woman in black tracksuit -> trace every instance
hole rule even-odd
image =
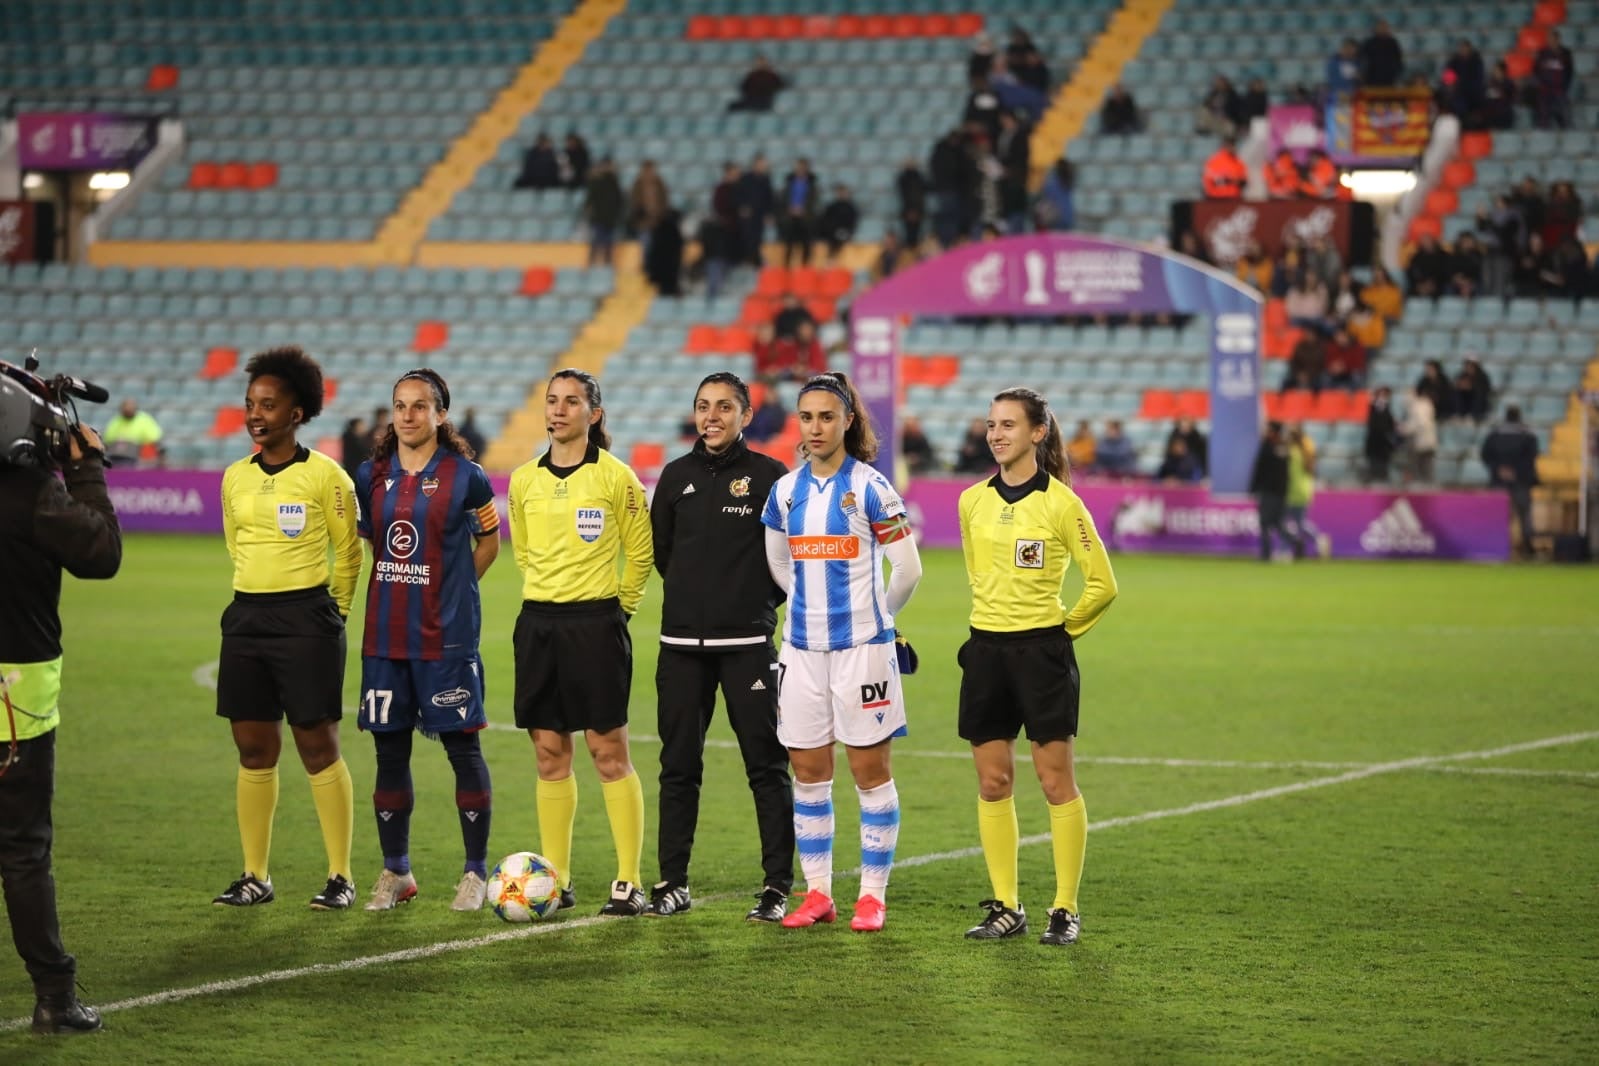
[[[749,388],[735,375],[720,371],[705,378],[696,391],[693,416],[699,437],[691,452],[666,465],[657,484],[651,509],[656,565],[664,579],[660,653],[656,677],[661,755],[658,855],[661,881],[654,886],[647,915],[665,916],[689,909],[688,866],[698,814],[705,738],[720,685],[755,800],[765,881],[747,921],[774,923],[783,919],[793,878],[794,837],[788,756],[776,733],[777,663],[773,642],[777,605],[783,600],[767,569],[761,516],[769,490],[787,471],[777,460],[749,450],[741,431],[753,415]]]

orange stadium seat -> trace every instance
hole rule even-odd
[[[804,301],[805,306],[815,320],[820,324],[832,321],[837,313],[834,301],[823,298],[815,298]]]
[[[1367,390],[1358,390],[1350,395],[1342,421],[1354,423],[1364,423],[1367,419],[1367,415],[1370,405],[1370,396]]]
[[[774,26],[773,36],[779,39],[795,39],[804,35],[804,19],[797,15],[784,15],[776,18]]]
[[[820,283],[820,271],[807,265],[789,270],[787,291],[803,299],[818,295]]]
[[[1315,399],[1308,391],[1294,389],[1280,395],[1279,419],[1285,421],[1305,421],[1313,417]]]
[[[629,456],[629,465],[635,473],[658,471],[665,463],[665,447],[661,442],[641,441],[633,444]]]
[[[245,423],[245,414],[242,407],[235,405],[230,405],[217,408],[213,422],[207,434],[215,439],[233,435],[244,429]]]
[[[277,184],[279,174],[277,164],[269,161],[252,163],[248,169],[245,184],[249,189],[260,189],[269,188]]]
[[[1518,35],[1516,50],[1535,53],[1544,47],[1548,39],[1548,33],[1546,28],[1536,25],[1523,26]]]
[[[751,327],[772,322],[775,312],[775,299],[757,294],[753,294],[745,299],[741,309],[739,324]]]
[[[720,332],[715,351],[720,354],[732,355],[745,354],[751,351],[753,343],[753,336],[751,330],[743,326],[734,325],[723,328]]]
[[[864,32],[863,20],[858,16],[850,14],[842,14],[832,20],[832,36],[844,39],[860,38]]]
[[[755,293],[765,296],[777,296],[787,291],[789,283],[789,275],[787,269],[782,267],[769,266],[762,269],[757,278]]]
[[[217,187],[219,175],[219,169],[214,162],[196,162],[192,165],[188,181],[188,187],[196,189]]]
[[[1416,241],[1423,236],[1431,236],[1437,238],[1442,237],[1442,223],[1438,217],[1424,214],[1412,219],[1407,236],[1410,241]]]
[[[890,36],[892,25],[892,20],[888,15],[875,14],[865,16],[861,25],[861,36],[867,39],[881,39]]]
[[[1138,417],[1154,420],[1166,420],[1177,417],[1178,395],[1168,389],[1152,388],[1144,391]]]
[[[695,40],[715,39],[719,34],[718,20],[714,16],[706,15],[697,15],[690,19],[685,32],[686,39]]]
[[[1453,215],[1459,208],[1459,196],[1452,188],[1438,187],[1429,191],[1425,199],[1423,210],[1425,214],[1437,216],[1441,218]]]
[[[801,36],[808,39],[814,39],[834,36],[833,17],[822,15],[805,16],[803,19]]]
[[[1519,82],[1529,78],[1532,74],[1535,63],[1534,53],[1518,50],[1507,53],[1504,58],[1509,76],[1514,81]],[[1461,148],[1464,152],[1464,143]]]
[[[170,64],[157,64],[150,69],[145,86],[146,90],[154,92],[166,91],[177,87],[179,80],[179,68]]]
[[[842,297],[848,293],[854,285],[854,277],[849,270],[842,268],[833,268],[823,272],[820,278],[818,290],[820,295],[835,300]]]
[[[1267,300],[1264,310],[1264,327],[1268,332],[1287,328],[1289,322],[1286,310],[1285,301],[1281,298],[1272,298]]]
[[[535,266],[524,271],[520,285],[519,292],[523,295],[532,297],[546,294],[553,288],[555,281],[555,275],[553,270],[547,267]]]
[[[733,15],[726,15],[718,18],[716,36],[725,40],[735,40],[745,38],[745,21],[741,16]]]
[[[716,351],[720,342],[720,330],[717,326],[708,324],[700,324],[690,327],[686,336],[684,347],[684,351],[689,354],[708,354]]]
[[[1283,401],[1282,394],[1274,391],[1261,394],[1265,416],[1268,420],[1281,421],[1283,417],[1282,412]]]
[[[961,37],[973,37],[984,29],[984,17],[980,14],[968,12],[955,15],[951,35]]]
[[[902,356],[900,364],[900,373],[901,383],[906,386],[923,384],[927,383],[928,364],[925,358],[921,356],[908,354]]]
[[[1324,390],[1314,398],[1310,419],[1323,422],[1335,422],[1345,420],[1350,398],[1350,394],[1340,389],[1330,388]]]
[[[950,36],[954,31],[954,21],[950,16],[940,13],[932,13],[924,16],[922,32],[925,36],[935,37]]]
[[[959,356],[948,354],[929,356],[926,361],[926,383],[938,387],[948,385],[958,378],[961,364]]]
[[[216,380],[227,376],[235,371],[238,365],[239,353],[234,347],[216,347],[209,350],[198,376],[204,380]]]
[[[925,34],[924,19],[920,14],[901,14],[892,17],[890,36],[901,38],[921,36]]]
[[[775,20],[772,16],[764,15],[751,15],[746,18],[746,36],[755,39],[767,39],[775,36]]]
[[[1178,394],[1176,416],[1197,419],[1209,418],[1210,410],[1210,397],[1208,391],[1201,389],[1182,390]]]
[[[751,410],[759,409],[764,403],[767,392],[767,387],[765,383],[760,381],[754,381],[749,384],[749,388],[751,400]]]
[[[444,347],[448,341],[448,325],[442,321],[426,320],[418,324],[413,338],[412,349],[418,352],[431,352]]]
[[[248,167],[243,162],[235,161],[230,161],[222,165],[218,173],[218,187],[226,189],[239,189],[245,187],[249,173]]]
[[[1537,25],[1552,28],[1557,27],[1565,22],[1567,14],[1564,0],[1543,0],[1535,5],[1533,16],[1533,23]]]
[[[1458,190],[1474,184],[1476,177],[1476,170],[1474,164],[1469,160],[1458,158],[1449,162],[1444,166],[1441,177],[1443,186]]]
[[[1470,161],[1482,159],[1492,155],[1494,150],[1492,133],[1487,131],[1469,131],[1461,134],[1459,149],[1460,157]],[[1512,70],[1512,77],[1518,77]],[[1512,58],[1507,56],[1507,63]]]
[[[323,399],[325,405],[334,403],[339,393],[339,384],[338,379],[325,376],[323,384]]]
[[[1290,357],[1293,349],[1303,337],[1304,330],[1294,327],[1276,329],[1268,328],[1265,334],[1265,342],[1263,346],[1263,355],[1269,360],[1285,360]]]

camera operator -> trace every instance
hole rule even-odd
[[[0,609],[0,677],[7,683],[0,732],[0,872],[14,942],[34,985],[37,999],[31,1027],[38,1033],[89,1032],[102,1027],[97,1011],[79,1002],[75,990],[76,964],[61,941],[51,863],[55,744],[62,659],[59,601],[62,569],[80,578],[111,578],[121,563],[121,532],[104,482],[102,441],[92,428],[74,426],[41,381],[8,365],[0,365],[0,587],[6,591]]]

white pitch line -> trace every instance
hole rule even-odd
[[[443,942],[332,963],[321,963],[154,993],[99,1006],[101,1014],[171,1003],[317,975],[343,973],[391,963],[405,962],[563,930],[591,927],[608,919],[595,917],[508,929],[478,937]],[[1090,822],[1090,832],[1122,827],[1234,807],[1385,774],[1452,763],[1494,758],[1509,754],[1572,744],[1599,738],[1599,730],[1533,740],[1491,749],[1411,758],[1376,764],[1339,774],[1192,804]],[[982,848],[971,847],[895,860],[895,867],[913,867],[980,856]],[[0,1032],[18,1030],[30,1024],[31,1018],[16,1018],[0,1023]],[[1018,844],[1031,845],[1050,840],[1048,833],[1023,837]],[[837,877],[858,876],[859,868],[834,872]],[[717,902],[736,897],[722,895],[705,897],[703,902]]]

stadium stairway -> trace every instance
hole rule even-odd
[[[1176,0],[1126,0],[1125,4],[1112,15],[1105,29],[1095,40],[1067,83],[1062,86],[1032,134],[1031,143],[1032,172],[1030,183],[1035,190],[1040,188],[1053,162],[1061,158],[1068,143],[1079,135],[1110,88],[1117,83],[1127,62],[1138,54],[1144,43],[1158,28],[1161,19]]]
[[[502,144],[516,133],[522,117],[535,111],[545,96],[580,59],[587,47],[603,34],[610,20],[625,9],[627,0],[581,0],[577,8],[561,22],[556,32],[543,43],[507,86],[401,203],[397,212],[384,223],[376,238],[380,262],[409,263],[433,220],[445,212],[458,193],[469,186],[479,168],[494,159]]]
[[[648,317],[654,298],[654,291],[641,274],[629,271],[617,273],[615,290],[601,302],[597,312],[580,330],[569,348],[551,363],[548,372],[563,367],[576,367],[601,377],[607,360],[624,346],[631,331]],[[546,434],[543,389],[535,387],[529,391],[524,407],[511,414],[502,433],[489,445],[482,465],[491,470],[510,470],[531,456]]]

